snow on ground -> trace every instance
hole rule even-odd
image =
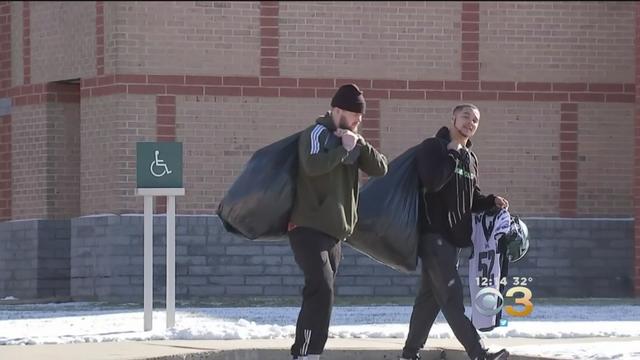
[[[293,338],[295,330],[294,325],[299,309],[294,307],[196,308],[178,308],[176,315],[176,326],[165,331],[165,313],[163,309],[155,310],[153,316],[154,331],[143,332],[143,312],[141,308],[131,306],[110,306],[88,303],[67,303],[63,304],[20,305],[0,305],[0,345],[21,344],[46,344],[138,340],[197,340]],[[486,338],[521,337],[530,338],[571,338],[594,337],[614,337],[619,338],[640,337],[640,305],[537,305],[532,315],[524,318],[506,317],[508,325],[480,335]],[[411,306],[347,306],[334,308],[330,336],[334,338],[406,338]],[[558,346],[517,346],[510,350],[519,354],[540,355],[570,359],[640,359],[640,341],[630,341],[621,343],[600,342],[592,344],[574,344]],[[430,334],[431,338],[454,338],[453,333],[440,314]]]

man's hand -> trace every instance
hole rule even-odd
[[[359,135],[345,129],[337,129],[334,134],[342,139],[342,144],[344,148],[348,151],[352,151],[355,146],[359,138]]]
[[[495,196],[495,205],[500,208],[503,209],[508,209],[509,205],[508,201],[506,199],[499,196]]]

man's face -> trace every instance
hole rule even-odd
[[[358,127],[362,120],[362,113],[356,113],[345,110],[341,110],[339,122],[338,127],[343,129],[347,129],[353,132],[358,132]]]
[[[478,110],[469,107],[465,107],[454,114],[453,119],[455,128],[465,137],[470,138],[474,135],[478,127],[480,115]]]

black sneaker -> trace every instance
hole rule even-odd
[[[414,355],[416,356],[410,357],[404,357],[402,356],[398,359],[401,360],[419,360],[421,359],[419,354]]]
[[[483,360],[507,360],[509,356],[509,352],[505,349],[503,349],[495,353],[486,353],[482,359]]]

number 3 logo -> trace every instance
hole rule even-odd
[[[503,307],[503,298],[500,292],[494,288],[486,287],[479,291],[475,299],[474,306],[481,314],[489,316],[499,313]],[[530,289],[522,286],[518,286],[509,289],[506,293],[506,297],[514,297],[515,294],[522,294],[522,297],[515,297],[515,304],[524,306],[524,309],[520,311],[517,310],[511,305],[504,306],[505,311],[510,315],[516,317],[525,317],[532,313],[534,305],[531,301],[532,293]]]
[[[532,294],[531,290],[526,287],[518,286],[509,289],[506,293],[506,297],[513,297],[513,295],[520,292],[523,296],[519,298],[515,298],[515,303],[518,305],[523,305],[524,307],[522,311],[515,310],[513,306],[509,305],[505,307],[505,311],[510,315],[516,317],[523,317],[527,316],[532,313],[534,305],[531,303]]]

